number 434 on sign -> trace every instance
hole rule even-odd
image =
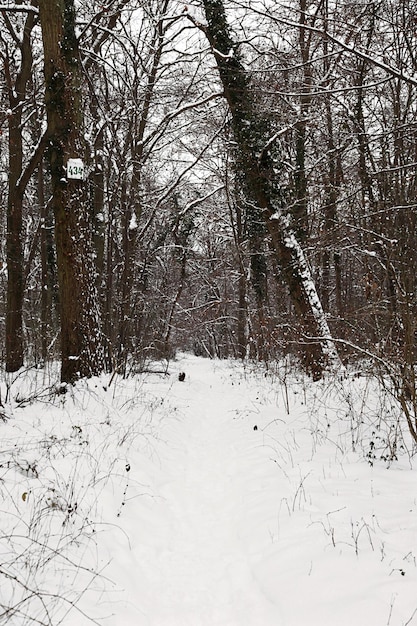
[[[84,180],[84,164],[82,159],[77,158],[68,159],[67,166],[67,178],[75,180]]]

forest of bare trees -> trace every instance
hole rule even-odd
[[[314,377],[365,358],[395,378],[400,399],[416,407],[415,348],[417,254],[415,240],[417,197],[417,11],[412,0],[371,1],[329,0],[205,0],[186,3],[170,0],[93,0],[36,0],[1,3],[0,182],[2,246],[1,299],[2,363],[7,372],[61,358],[62,381],[115,369],[125,374],[140,369],[148,358],[171,357],[178,348],[209,356],[273,360],[292,354]],[[80,172],[72,179],[70,163],[78,163]]]

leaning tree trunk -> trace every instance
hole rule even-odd
[[[90,212],[87,183],[82,180],[67,179],[66,166],[69,158],[83,158],[86,152],[83,137],[83,123],[81,85],[81,70],[77,40],[75,34],[75,13],[73,0],[40,0],[39,8],[44,50],[44,65],[49,143],[49,158],[50,162],[58,273],[61,324],[61,381],[72,382],[79,377],[97,374],[104,369],[104,358],[96,284]]]
[[[290,218],[285,208],[285,201],[279,185],[279,156],[273,154],[276,149],[270,124],[256,110],[255,101],[249,83],[249,77],[241,62],[237,48],[230,34],[222,0],[203,0],[208,26],[203,27],[211,44],[228,104],[230,109],[235,140],[237,145],[236,168],[249,202],[261,210],[272,242],[280,262],[283,275],[288,286],[292,303],[305,332],[306,342],[304,353],[307,367],[317,379],[322,375],[323,367],[340,367],[340,360],[329,329],[306,258],[293,230]]]

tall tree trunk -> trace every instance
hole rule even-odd
[[[54,215],[60,302],[61,332],[61,381],[72,382],[81,376],[88,376],[99,373],[104,367],[104,358],[96,284],[92,237],[92,229],[87,184],[82,180],[66,179],[66,166],[69,158],[84,158],[86,153],[83,137],[82,97],[80,84],[81,74],[78,44],[75,34],[75,13],[73,0],[40,0],[39,8],[44,50],[44,65],[49,143],[49,157],[52,187],[52,203]]]
[[[125,184],[125,202],[122,203],[124,216],[123,221],[123,248],[124,256],[118,344],[118,363],[126,367],[126,362],[131,346],[133,327],[133,313],[134,305],[133,290],[137,255],[140,242],[140,227],[142,212],[141,190],[144,160],[144,145],[143,141],[147,127],[159,68],[164,45],[166,27],[163,18],[168,7],[168,0],[164,0],[160,7],[160,11],[153,35],[151,48],[154,52],[150,67],[147,73],[145,90],[143,103],[137,118],[132,119],[128,141],[132,148],[131,158],[133,166],[133,170],[129,190],[127,180]]]
[[[222,0],[203,0],[207,21],[205,31],[211,44],[231,114],[234,134],[237,147],[236,167],[242,178],[242,183],[249,202],[255,204],[262,212],[273,245],[281,264],[283,275],[289,288],[292,303],[307,336],[312,338],[305,347],[304,352],[306,366],[316,379],[320,377],[325,367],[340,367],[340,360],[329,329],[306,258],[292,228],[291,221],[285,206],[285,201],[279,185],[279,159],[274,153],[273,133],[267,120],[263,119],[256,109],[247,74],[241,62],[237,48],[230,34]]]
[[[102,285],[103,279],[105,252],[105,243],[106,225],[104,213],[105,183],[104,158],[103,159],[104,145],[104,129],[99,127],[99,113],[96,106],[91,107],[94,121],[95,141],[94,147],[95,157],[94,171],[92,175],[93,215],[93,227],[94,231],[93,236],[94,246],[96,258],[97,288],[100,293]]]
[[[236,331],[237,339],[237,353],[239,358],[243,359],[246,357],[248,344],[248,313],[247,290],[247,271],[245,265],[243,246],[245,238],[244,228],[243,213],[241,206],[237,203],[233,210],[230,200],[229,204],[230,219],[232,226],[238,265],[238,302],[237,325]]]
[[[322,261],[322,283],[321,296],[323,308],[326,312],[330,312],[330,295],[332,287],[331,274],[332,260],[335,274],[335,288],[337,311],[340,320],[342,316],[342,302],[340,289],[341,285],[340,262],[340,255],[335,251],[334,232],[338,222],[337,203],[342,177],[340,158],[336,147],[334,135],[333,113],[331,99],[332,84],[331,59],[328,39],[323,37],[323,74],[325,78],[323,85],[325,90],[324,103],[327,138],[327,179],[325,183],[325,194],[323,212],[324,247]],[[323,14],[323,31],[328,32],[328,0],[324,0],[322,8]]]
[[[265,361],[269,360],[266,347],[267,338],[266,309],[268,293],[267,270],[267,264],[265,252],[265,240],[267,233],[261,212],[253,205],[249,204],[246,208],[246,217],[250,258],[250,276],[252,288],[255,296],[257,321],[256,338],[258,359]]]
[[[104,302],[103,321],[103,333],[105,341],[105,362],[107,371],[111,371],[114,367],[112,348],[114,344],[114,329],[116,325],[114,319],[114,288],[113,283],[114,261],[114,246],[112,229],[113,219],[113,207],[110,205],[107,226],[106,265]]]
[[[19,184],[23,171],[23,163],[22,112],[33,63],[31,37],[35,21],[35,13],[29,13],[26,19],[20,44],[21,63],[13,85],[12,72],[8,57],[5,58],[5,75],[10,107],[10,113],[8,117],[9,155],[9,166],[6,249],[8,277],[7,290],[6,323],[6,371],[12,372],[18,370],[23,364],[24,355],[23,344],[23,309],[24,287],[22,230],[23,200],[25,185]],[[7,14],[2,17],[7,20]]]
[[[7,221],[7,243],[6,247],[8,276],[7,289],[6,330],[6,371],[13,372],[18,370],[23,364],[23,300],[24,294],[22,224],[22,215],[23,195],[17,188],[17,182],[22,170],[23,152],[21,130],[21,108],[13,113],[9,122],[9,182]]]
[[[40,316],[41,324],[41,354],[43,362],[47,361],[49,355],[49,345],[51,341],[52,333],[55,327],[57,306],[59,301],[56,276],[56,269],[55,250],[53,234],[53,217],[50,206],[45,197],[44,165],[42,161],[39,166],[37,186],[41,220],[40,235],[41,286],[41,312]]]
[[[299,46],[301,58],[303,66],[303,82],[301,86],[300,105],[300,113],[299,118],[295,127],[295,167],[294,176],[295,198],[292,213],[294,221],[294,230],[298,240],[304,242],[307,235],[307,195],[306,152],[307,119],[311,103],[312,75],[310,55],[310,40],[311,34],[305,29],[307,4],[307,0],[300,0],[299,35]]]

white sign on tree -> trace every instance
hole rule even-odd
[[[84,164],[81,158],[69,158],[67,164],[67,178],[74,180],[84,180]]]

